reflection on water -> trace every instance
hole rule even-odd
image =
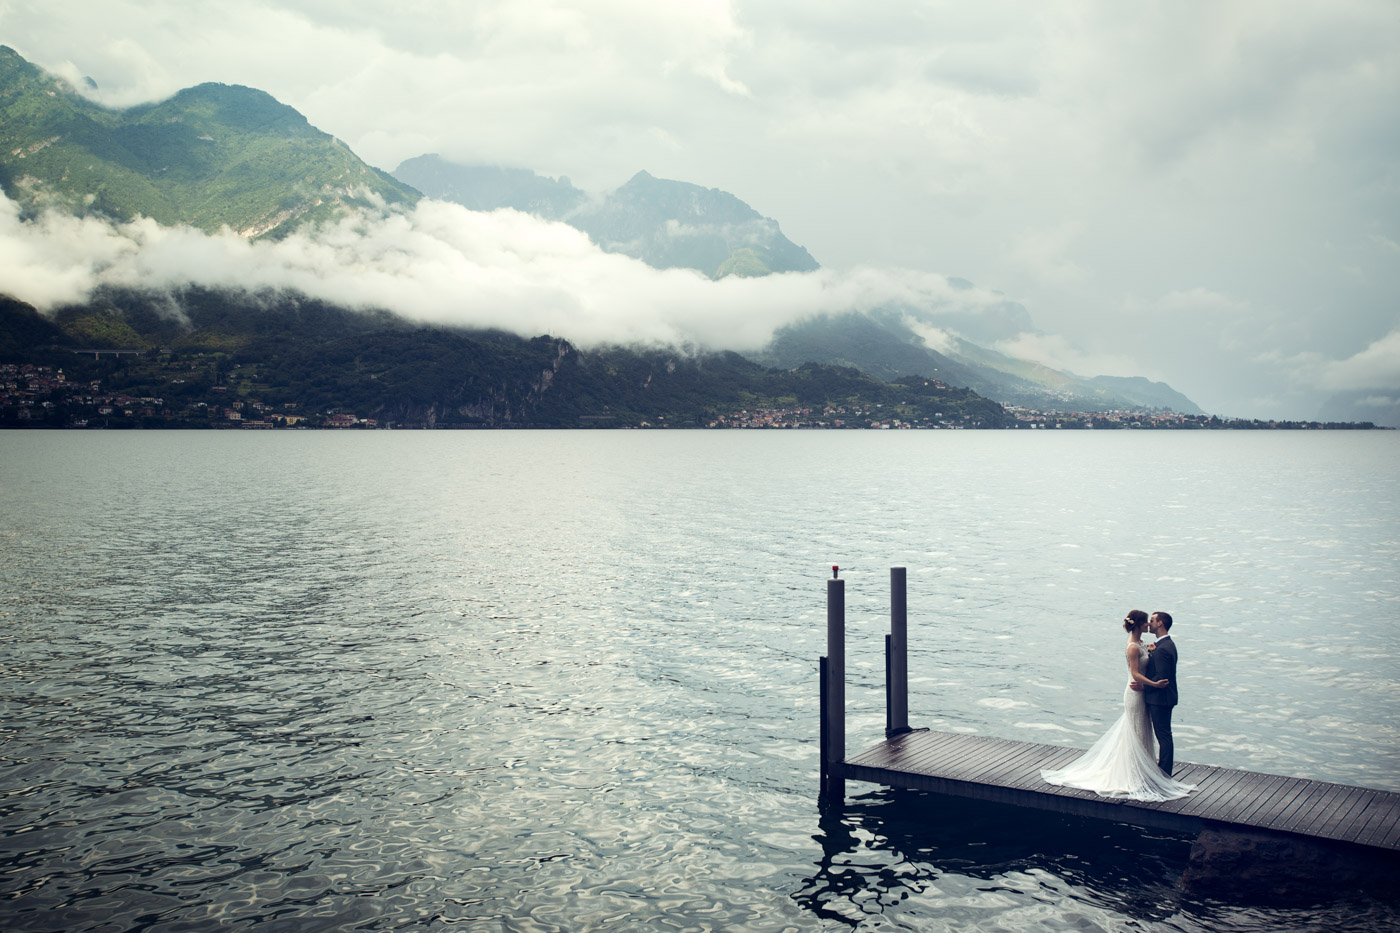
[[[1233,902],[1186,894],[1181,884],[1193,838],[1111,823],[913,791],[882,789],[851,798],[844,807],[823,806],[814,838],[823,849],[815,869],[793,897],[816,917],[855,929],[924,929],[931,920],[948,929],[1001,930],[1139,928],[1206,931],[1259,929],[1261,905],[1257,901]],[[1381,900],[1358,891],[1334,890],[1298,907],[1266,909],[1272,928],[1292,930],[1382,930],[1392,928],[1400,892]]]
[[[859,797],[842,810],[825,808],[819,822],[823,858],[820,870],[796,897],[816,913],[859,925],[858,920],[841,913],[844,907],[881,914],[904,902],[919,902],[922,910],[964,910],[975,926],[978,912],[993,913],[998,894],[1029,895],[1037,905],[1055,904],[1079,892],[1082,909],[1109,912],[1140,920],[1163,920],[1181,911],[1174,881],[1185,862],[1191,839],[1159,835],[1124,825],[1076,820],[1046,813],[908,791],[882,790]],[[975,882],[969,890],[942,891],[938,882],[942,874]]]
[[[0,438],[0,929],[10,930],[361,929],[583,930],[1036,929],[1308,929],[1301,914],[1273,906],[1196,902],[1174,894],[1184,842],[1146,833],[961,805],[953,817],[934,800],[870,790],[841,815],[816,813],[816,659],[824,650],[824,579],[835,562],[848,578],[850,748],[881,734],[888,566],[910,567],[911,720],[916,725],[1086,746],[1120,707],[1121,615],[1131,605],[1174,610],[1183,657],[1178,755],[1190,760],[1400,789],[1400,634],[1388,624],[1400,599],[1400,497],[1395,436],[1033,437],[977,432],[937,435],[643,433],[288,434],[7,434]],[[1396,926],[1395,909],[1357,900],[1317,914],[1362,930]]]

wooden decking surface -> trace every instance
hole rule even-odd
[[[1176,779],[1199,786],[1196,792],[1185,798],[1157,804],[1098,797],[1093,792],[1048,785],[1039,777],[1041,768],[1061,768],[1083,753],[1079,749],[961,734],[922,730],[896,736],[847,759],[841,772],[848,779],[1019,805],[1182,832],[1196,832],[1212,824],[1287,833],[1400,852],[1400,793],[1180,762],[1176,770]]]

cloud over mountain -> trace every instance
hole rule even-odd
[[[1012,332],[994,346],[1028,359],[1090,375],[1140,373],[1143,361],[1085,353],[1060,336],[1036,332],[1028,317],[1008,322],[1006,297],[934,273],[865,267],[714,280],[690,269],[659,270],[627,256],[602,251],[577,229],[510,209],[482,213],[435,199],[388,212],[360,211],[337,222],[302,229],[278,241],[251,241],[226,230],[211,235],[187,226],[166,227],[144,218],[122,224],[50,211],[23,221],[17,204],[0,194],[0,290],[44,310],[80,301],[101,285],[176,289],[187,284],[236,289],[290,289],[350,308],[385,309],[410,319],[470,328],[498,328],[526,336],[550,333],[582,345],[657,344],[752,351],[762,348],[779,327],[817,315],[896,308],[919,309],[926,317],[921,333],[935,350],[948,333],[971,333],[981,323]],[[1300,385],[1321,393],[1383,389],[1400,384],[1400,334],[1397,330],[1350,357],[1335,360],[1317,352],[1264,362],[1288,369]]]
[[[209,235],[189,227],[165,227],[145,219],[120,224],[50,212],[31,222],[20,221],[17,205],[0,199],[0,290],[45,309],[80,300],[97,286],[174,287],[189,283],[215,287],[292,289],[348,307],[388,309],[409,318],[467,327],[497,327],[528,336],[549,332],[585,345],[609,343],[660,343],[740,350],[760,348],[779,325],[813,314],[869,309],[895,302],[964,313],[998,305],[1001,299],[984,291],[951,286],[942,275],[861,268],[843,273],[824,271],[714,280],[690,270],[658,270],[623,255],[603,252],[577,229],[510,210],[479,212],[427,198],[413,208],[378,214],[365,212],[273,241],[250,241],[227,231]]]
[[[1288,362],[1308,353],[1330,361],[1351,360],[1393,331],[1400,280],[1395,101],[1400,95],[1400,23],[1393,0],[1226,0],[1194,4],[1120,5],[1077,2],[872,5],[855,0],[676,3],[503,0],[394,7],[364,1],[69,2],[0,4],[0,33],[25,56],[77,82],[93,75],[95,98],[114,107],[152,101],[205,81],[262,87],[382,169],[423,153],[569,176],[587,191],[616,187],[643,165],[662,178],[689,179],[739,194],[831,269],[872,265],[937,270],[1004,290],[1071,349],[1041,345],[1046,360],[1129,361],[1138,372],[1169,381],[1212,412],[1257,417],[1311,417],[1321,400],[1317,383],[1350,381]]]

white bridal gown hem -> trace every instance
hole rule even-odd
[[[1184,797],[1195,790],[1197,786],[1177,781],[1162,772],[1156,761],[1155,741],[1142,692],[1126,687],[1124,698],[1124,712],[1102,737],[1079,758],[1065,768],[1041,771],[1042,779],[1051,784],[1091,791],[1102,797],[1151,802],[1160,802]]]

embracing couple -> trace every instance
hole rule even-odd
[[[1052,784],[1094,791],[1101,796],[1146,801],[1164,801],[1186,796],[1196,787],[1172,779],[1174,752],[1171,727],[1172,712],[1178,700],[1176,680],[1177,650],[1170,634],[1173,618],[1166,612],[1154,612],[1150,617],[1142,610],[1131,610],[1122,624],[1130,637],[1125,652],[1130,679],[1123,696],[1124,713],[1095,744],[1067,768],[1041,771],[1042,779]],[[1150,632],[1156,639],[1151,646],[1142,642],[1143,632]],[[1154,755],[1154,735],[1159,751]]]

